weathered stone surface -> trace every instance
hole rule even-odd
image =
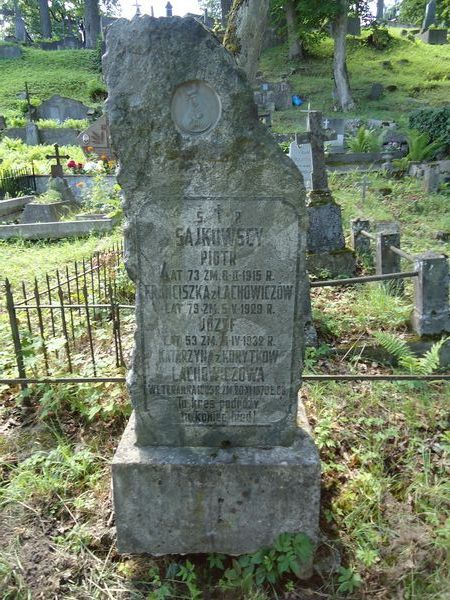
[[[63,202],[55,202],[47,204],[31,203],[26,205],[22,215],[21,222],[22,224],[37,223],[46,223],[59,221],[60,217],[64,213],[67,208]]]
[[[354,275],[356,262],[355,253],[349,248],[346,247],[340,250],[329,252],[310,254],[307,255],[307,268],[309,273],[318,277],[321,279],[326,278],[350,277]]]
[[[121,166],[118,178],[126,196],[125,209],[128,221],[126,258],[128,271],[137,284],[137,346],[130,383],[132,399],[137,415],[137,435],[139,445],[244,446],[289,445],[295,433],[296,394],[299,383],[299,370],[290,367],[301,362],[301,314],[296,313],[296,300],[303,297],[305,284],[304,265],[304,194],[298,173],[257,120],[251,92],[230,55],[195,20],[143,18],[110,26],[105,64],[110,94],[108,105],[111,133]],[[251,401],[241,408],[249,423],[232,408],[234,384],[250,386],[250,395],[258,399],[258,409],[249,416]],[[181,122],[168,98],[176,99],[178,89],[197,98],[191,105],[187,100],[185,118]],[[212,428],[195,424],[198,413],[210,415]],[[217,103],[204,104],[198,91],[204,87],[206,94],[216,95]],[[209,397],[192,406],[191,394]],[[161,57],[158,43],[167,46],[169,56]],[[141,72],[142,87],[137,87],[134,72]],[[174,65],[169,54],[172,47],[179,57]],[[140,144],[130,144],[130,139],[140,139]],[[160,68],[155,69],[157,55]]]
[[[235,555],[255,551],[261,547],[273,545],[280,532],[303,532],[313,540],[317,540],[320,499],[320,467],[315,446],[309,436],[300,432],[292,446],[269,448],[188,448],[140,447],[136,445],[135,423],[132,417],[123,436],[113,461],[114,499],[119,551],[126,553],[176,554],[217,552]]]
[[[5,200],[0,200],[0,217],[6,216],[15,213],[20,210],[26,205],[35,200],[35,196],[21,196],[23,197],[12,198]]]
[[[80,144],[85,152],[90,154],[94,153],[98,156],[106,156],[109,160],[115,158],[111,146],[109,128],[106,115],[103,115],[93,123],[85,130],[80,133],[77,139],[77,143]]]
[[[378,100],[382,97],[384,92],[384,88],[383,84],[379,83],[373,83],[368,97],[371,100]]]
[[[103,220],[81,221],[68,221],[49,223],[39,223],[12,225],[0,225],[0,239],[13,239],[17,238],[24,239],[57,239],[69,237],[81,237],[95,233],[110,232],[114,225],[113,219],[105,219]]]
[[[412,314],[412,324],[415,331],[420,335],[438,335],[450,332],[449,291],[449,273],[448,258],[444,255],[433,252],[428,252],[416,257],[414,268],[419,274],[414,280],[414,310]]]
[[[86,119],[89,108],[81,102],[70,98],[62,97],[58,95],[55,95],[44,101],[36,110],[39,119],[54,119],[60,122],[63,122],[68,119]]]
[[[423,33],[419,36],[422,41],[428,44],[433,45],[442,45],[447,43],[448,31],[447,29],[429,29]]]
[[[345,245],[342,225],[341,208],[332,200],[323,204],[315,204],[308,206],[309,225],[308,232],[308,252],[313,253],[318,253],[329,252],[342,249]]]
[[[19,58],[22,56],[22,50],[19,45],[0,45],[0,59],[4,59]]]
[[[289,156],[303,176],[303,179],[306,190],[310,191],[312,187],[313,158],[311,144],[309,143],[297,144],[297,142],[292,142],[289,147]]]
[[[32,146],[39,145],[40,141],[38,128],[34,122],[28,122],[25,127],[25,138],[26,144]]]
[[[126,433],[113,465],[113,483],[120,550],[155,553],[217,551],[238,554],[272,542],[282,531],[304,531],[316,540],[319,460],[306,425],[297,423],[298,405],[308,283],[305,270],[306,228],[305,192],[298,171],[258,121],[252,91],[232,57],[209,32],[193,19],[143,17],[117,22],[109,28],[104,66],[109,90],[107,109],[113,147],[120,160],[119,180],[125,196],[127,270],[137,286],[135,351],[128,383],[134,410],[133,422]]]

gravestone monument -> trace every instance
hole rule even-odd
[[[93,123],[85,130],[80,133],[77,138],[78,143],[82,146],[84,152],[88,154],[95,153],[98,157],[106,156],[108,160],[112,160],[115,157],[111,147],[109,128],[106,115],[103,115]]]
[[[435,24],[436,18],[436,0],[432,0],[426,4],[425,14],[421,29],[421,34],[428,30],[431,26]]]
[[[346,249],[342,223],[341,209],[334,199],[329,189],[324,150],[324,142],[326,138],[322,124],[322,112],[307,110],[307,133],[296,134],[296,140],[290,147],[289,155],[303,175],[308,194],[307,199],[307,207],[309,222],[307,241],[307,267],[309,272],[321,276],[325,270],[330,276],[349,275],[355,272],[355,256],[352,250]]]
[[[125,265],[137,288],[135,348],[128,384],[134,411],[113,460],[112,475],[119,552],[155,554],[220,552],[237,555],[272,544],[281,532],[303,532],[315,543],[318,530],[320,466],[302,406],[298,404],[305,323],[304,308],[308,303],[308,281],[305,271],[306,221],[303,184],[298,172],[258,120],[252,91],[233,57],[196,19],[142,17],[115,22],[108,31],[104,67],[108,89],[107,109],[113,147],[121,163],[118,179],[125,195],[126,233]]]
[[[39,119],[53,119],[61,123],[69,119],[77,119],[81,120],[87,118],[89,108],[81,102],[73,99],[64,97],[57,95],[53,95],[52,97],[46,100],[36,109],[37,115]]]
[[[61,160],[70,159],[69,155],[61,155],[59,151],[59,145],[54,143],[54,148],[55,152],[54,155],[46,155],[46,159],[50,160],[55,159],[56,163],[51,165],[51,173],[48,185],[48,189],[58,192],[63,202],[69,206],[76,207],[78,203],[64,176]]]

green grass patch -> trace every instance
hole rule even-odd
[[[89,96],[89,89],[94,81],[100,82],[100,76],[94,64],[95,50],[76,50],[46,51],[34,48],[23,47],[23,57],[14,59],[2,59],[1,64],[2,76],[0,82],[0,113],[8,117],[19,115],[23,100],[18,99],[18,95],[24,92],[27,81],[31,96],[42,101],[56,94],[79,100],[91,106],[95,105]]]

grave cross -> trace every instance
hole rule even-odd
[[[141,4],[139,4],[138,0],[136,0],[133,6],[137,7],[136,8],[136,12],[135,14],[136,16],[140,16],[141,14],[140,7],[141,9]]]
[[[71,157],[67,155],[60,155],[59,150],[59,145],[54,143],[55,155],[46,155],[46,159],[50,160],[52,159],[56,159],[56,165],[51,165],[51,177],[55,178],[58,177],[63,177],[63,169],[61,163],[61,159],[68,159]]]
[[[311,148],[312,161],[311,186],[311,191],[322,192],[329,192],[324,153],[324,142],[327,138],[322,126],[322,113],[319,111],[311,110],[308,105],[307,116],[307,132],[296,134],[296,141],[297,145],[304,144],[310,144]]]
[[[29,91],[28,84],[29,83],[25,82],[25,94],[28,110],[28,118],[30,121],[34,121],[33,108],[31,104],[31,97]]]

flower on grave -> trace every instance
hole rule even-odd
[[[94,148],[92,146],[88,146],[86,149],[86,151],[90,153],[94,151]]]
[[[105,155],[103,155],[99,158],[104,162],[108,162],[108,157]]]
[[[82,168],[83,170],[83,165],[82,163],[78,163],[77,166],[77,168],[81,170]]]
[[[88,161],[84,166],[84,168],[85,172],[89,173],[90,172],[98,172],[103,170],[103,164],[101,161],[97,162],[92,161]]]
[[[75,184],[77,188],[78,187],[81,188],[85,186],[85,182],[81,181]]]
[[[73,169],[77,167],[77,163],[73,160],[71,160],[67,162],[67,167]]]

